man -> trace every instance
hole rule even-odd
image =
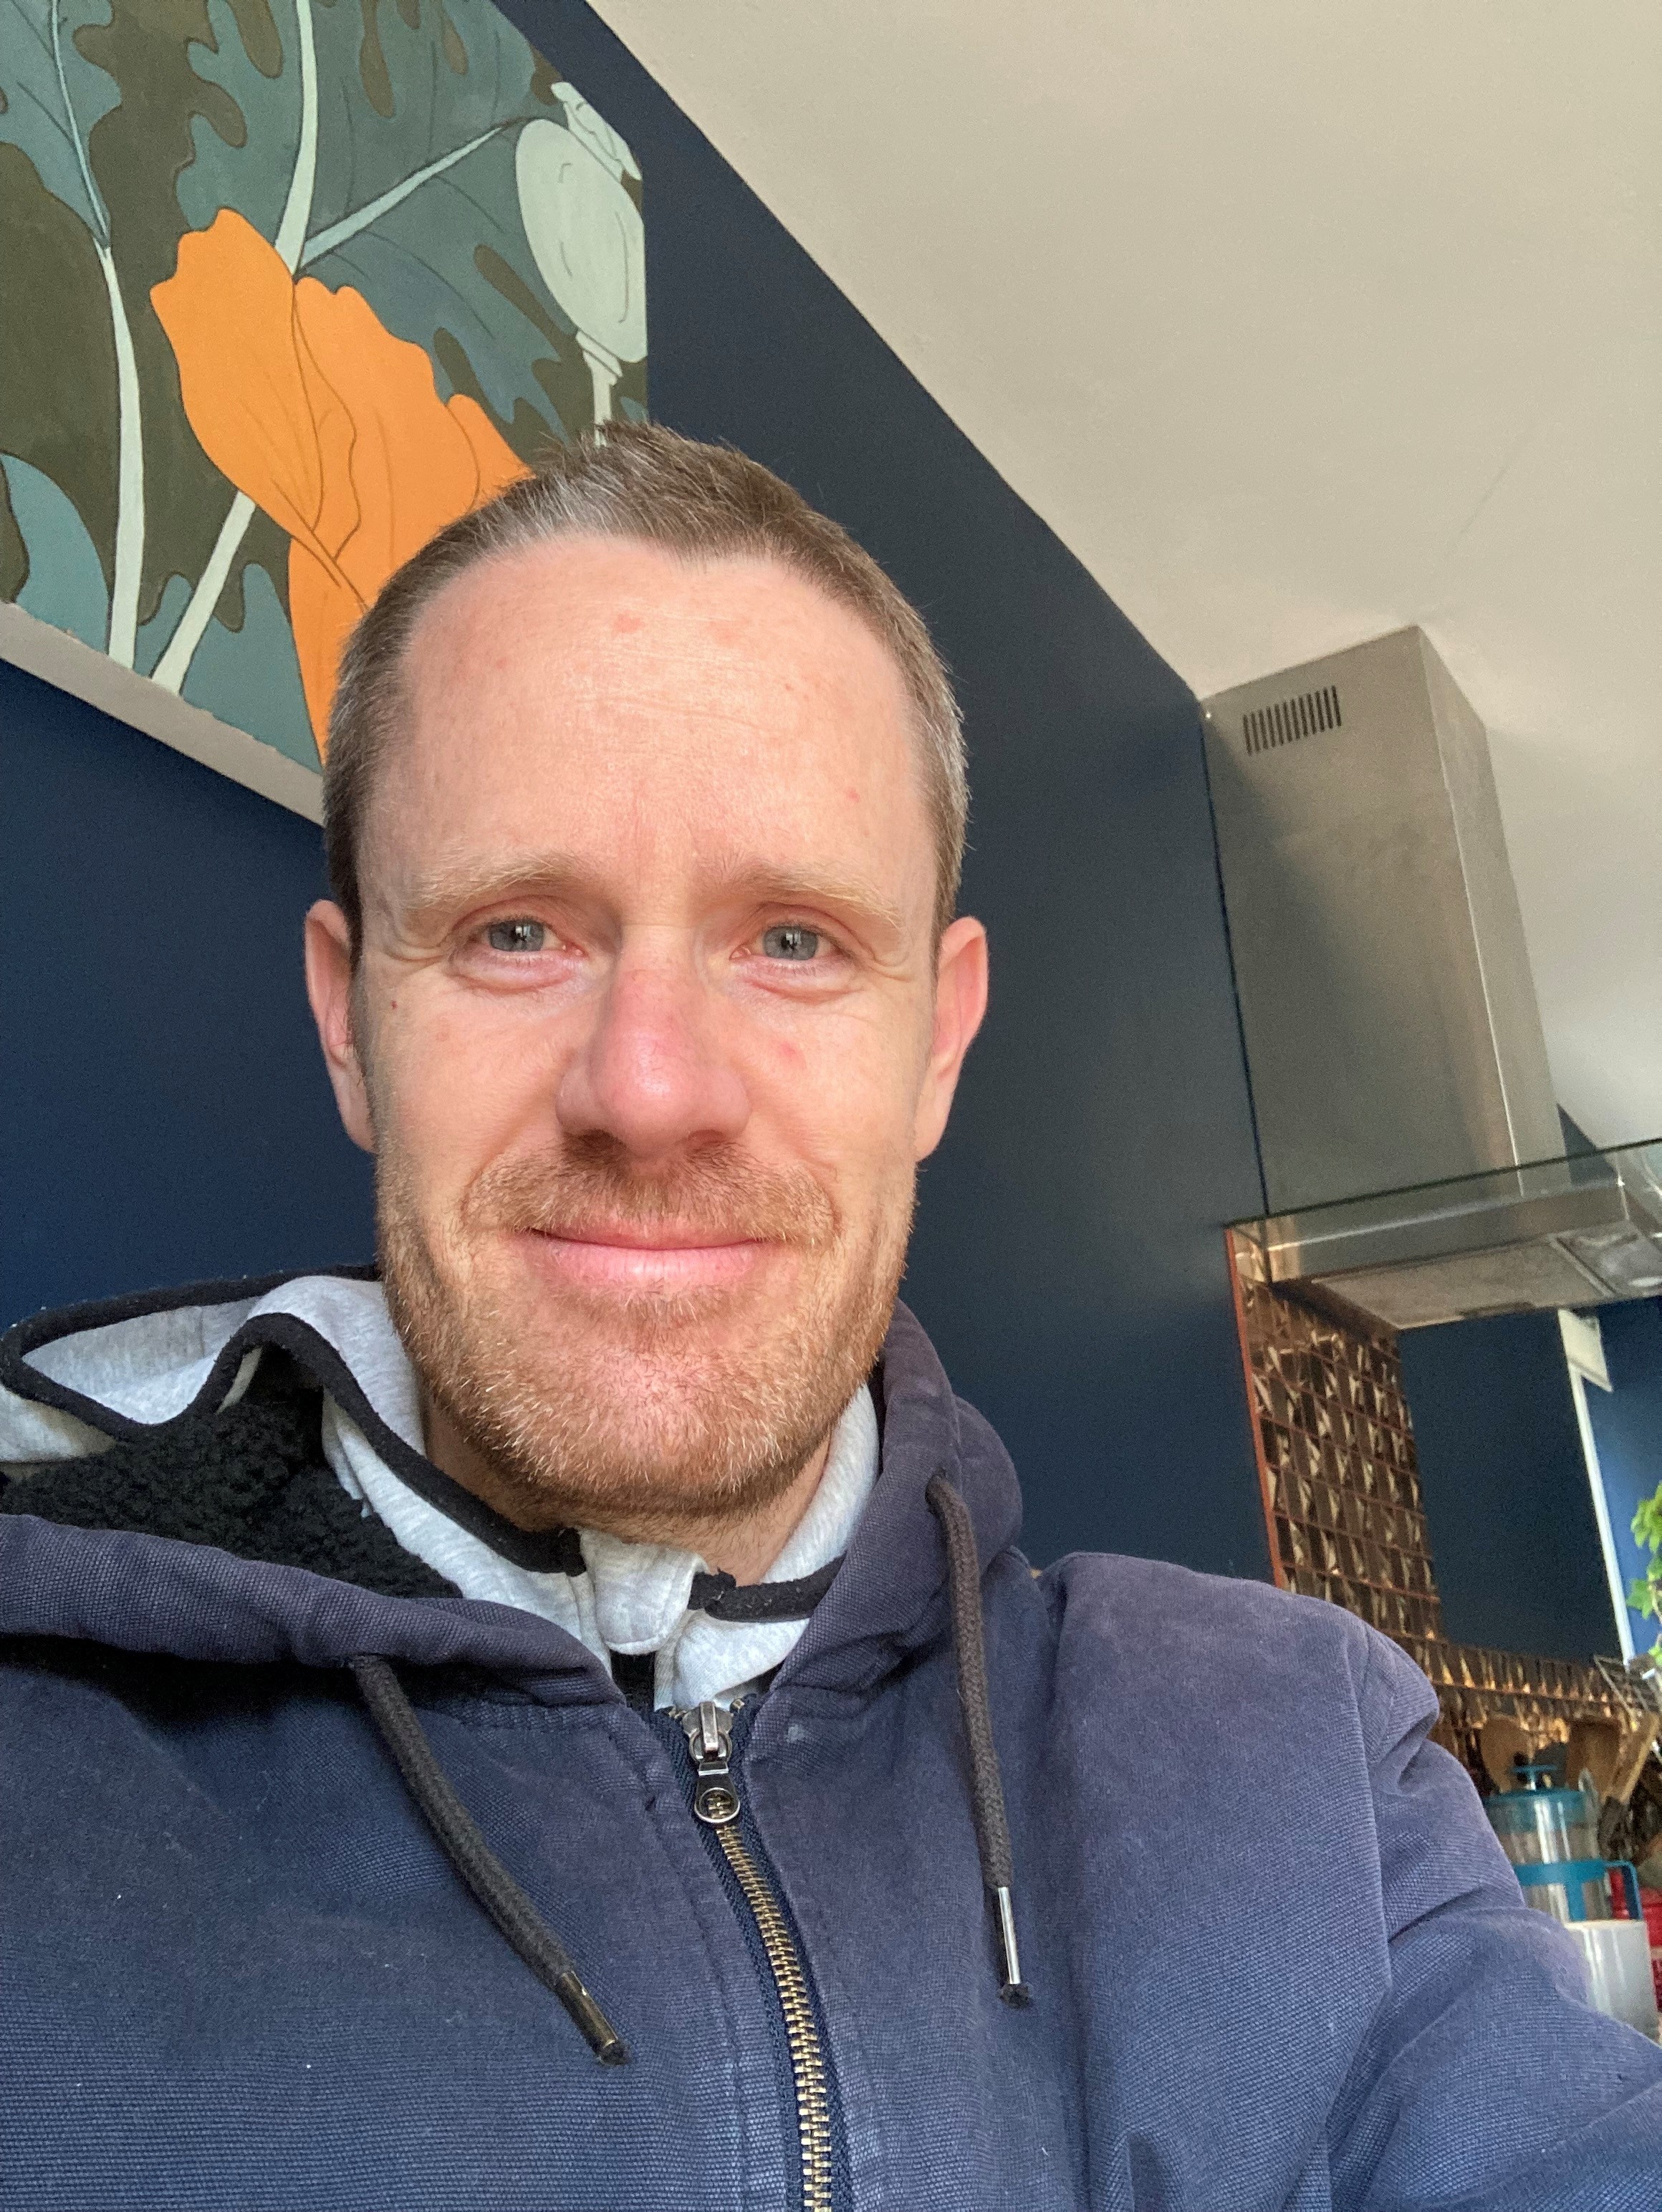
[[[1464,1776],[1424,1738],[1434,1700],[1394,1648],[1339,1610],[1141,1560],[1077,1557],[1036,1577],[1018,1553],[1014,1474],[896,1298],[919,1162],[936,1145],[987,995],[984,933],[954,910],[966,801],[952,694],[917,617],[847,538],[751,462],[648,429],[611,433],[448,531],[395,577],[346,653],[326,779],[332,900],[307,920],[309,989],[344,1122],[377,1161],[381,1271],[199,1288],[23,1323],[5,1346],[5,2008],[3,2205],[438,2209],[1115,2207],[1117,2212],[1653,2207],[1662,2197],[1662,2053],[1586,2008],[1568,1944],[1519,1895]]]

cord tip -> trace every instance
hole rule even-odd
[[[1031,2004],[1031,1992],[1022,1978],[1011,1889],[1001,1885],[993,1890],[1001,1960],[1000,1995],[1005,2002],[1017,2008]]]
[[[562,1973],[554,1984],[555,1994],[583,2035],[595,2056],[603,2064],[622,2065],[630,2062],[629,2050],[589,1991],[574,1972]]]

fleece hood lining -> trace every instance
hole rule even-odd
[[[569,1558],[569,1531],[523,1531],[440,1470],[374,1403],[339,1347],[318,1323],[333,1321],[341,1334],[347,1311],[319,1300],[301,1301],[319,1309],[314,1318],[291,1304],[265,1304],[300,1284],[374,1284],[376,1268],[361,1266],[240,1282],[201,1284],[64,1310],[20,1322],[0,1340],[0,1386],[20,1399],[48,1407],[117,1440],[155,1435],[172,1424],[210,1415],[231,1396],[249,1351],[270,1345],[289,1353],[355,1423],[378,1455],[417,1495],[514,1565],[534,1572],[563,1571]],[[146,1318],[160,1324],[151,1341],[162,1356],[169,1349],[186,1360],[186,1376],[200,1376],[194,1389],[167,1386],[135,1370],[120,1394],[127,1403],[157,1407],[161,1418],[149,1420],[76,1387],[66,1378],[85,1364],[65,1355],[71,1344],[107,1350],[117,1329]],[[224,1321],[228,1307],[244,1316],[226,1329],[214,1328],[212,1316]]]

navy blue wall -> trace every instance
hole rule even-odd
[[[301,975],[301,915],[323,887],[318,834],[312,825],[15,669],[0,662],[0,781],[5,794],[0,868],[7,1011],[0,1061],[0,1181],[6,1223],[0,1243],[0,1316],[135,1287],[367,1258],[374,1250],[369,1163],[342,1134],[310,1024]]]
[[[1497,1316],[1408,1332],[1400,1340],[1405,1390],[1414,1425],[1432,1555],[1448,1633],[1456,1639],[1505,1650],[1568,1658],[1615,1653],[1618,1645],[1603,1553],[1557,1316],[1548,1312]]]
[[[1220,1227],[1258,1208],[1259,1193],[1193,697],[944,416],[840,295],[584,6],[521,0],[508,11],[633,143],[647,179],[653,412],[665,422],[755,453],[855,531],[925,610],[957,674],[967,710],[977,803],[965,899],[992,930],[995,1004],[946,1146],[928,1173],[908,1291],[959,1383],[1005,1433],[1024,1475],[1032,1553],[1111,1546],[1236,1573],[1268,1571]],[[365,1178],[335,1135],[298,1006],[296,922],[316,873],[306,828],[78,707],[8,676],[7,746],[24,757],[29,889],[5,886],[11,945],[27,938],[25,1005],[12,1032],[32,1102],[27,1127],[7,1131],[9,1184],[46,1194],[6,1298],[11,1309],[195,1272],[277,1267],[366,1249]]]

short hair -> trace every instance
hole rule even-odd
[[[393,574],[351,635],[342,657],[323,768],[325,850],[332,892],[348,922],[355,966],[362,949],[362,901],[358,863],[367,807],[399,715],[405,656],[418,618],[444,586],[486,560],[569,536],[636,540],[667,548],[694,561],[752,556],[770,557],[856,615],[893,657],[909,696],[936,854],[936,939],[955,913],[966,832],[968,794],[961,718],[948,672],[920,615],[878,563],[843,529],[769,470],[731,447],[696,441],[654,424],[608,424],[553,451],[539,470],[445,527]]]

